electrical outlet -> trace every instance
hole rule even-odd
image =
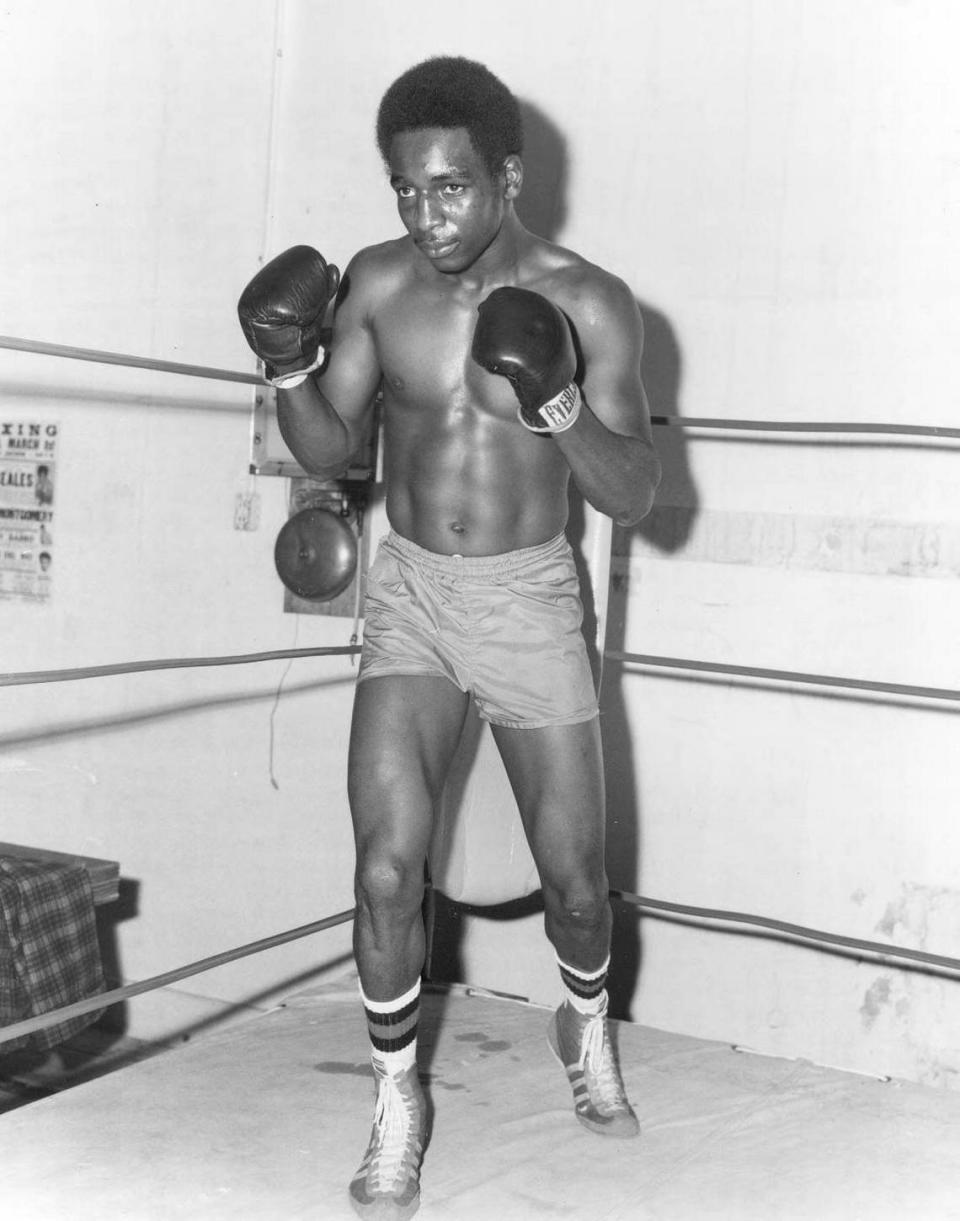
[[[236,494],[234,513],[234,529],[241,531],[254,531],[258,529],[260,516],[260,495],[255,492],[244,492]]]

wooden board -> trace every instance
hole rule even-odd
[[[67,853],[53,850],[5,843],[0,843],[0,857],[8,857],[24,860],[33,860],[82,865],[89,874],[93,891],[93,900],[96,905],[114,901],[119,897],[119,862]]]

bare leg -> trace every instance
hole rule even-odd
[[[424,866],[434,819],[434,810],[462,730],[469,697],[441,677],[399,676],[366,680],[358,685],[354,708],[349,761],[349,790],[356,845],[356,913],[354,947],[362,988],[369,999],[385,1001],[401,995],[413,986],[422,968],[425,949],[421,908],[424,889]]]
[[[419,1170],[428,1128],[428,1107],[417,1075],[416,1044],[420,976],[424,957],[423,900],[424,868],[437,800],[460,736],[468,698],[445,679],[420,676],[394,676],[366,680],[357,686],[349,759],[349,791],[356,849],[354,949],[367,1010],[377,1101],[369,1145],[348,1192],[353,1207],[360,1216],[407,1221],[419,1207]]]
[[[587,722],[536,729],[509,729],[493,726],[493,733],[509,775],[544,892],[546,933],[560,958],[568,964],[588,973],[600,969],[609,953],[612,920],[604,858],[605,836],[605,799],[599,722],[597,718]]]
[[[604,862],[605,810],[601,746],[598,719],[589,722],[534,730],[493,730],[513,787],[544,891],[547,934],[563,965],[602,981],[609,952],[612,921]],[[548,1033],[549,1045],[566,1072],[573,1091],[575,1115],[589,1130],[608,1137],[635,1138],[640,1127],[628,1101],[611,1041],[606,1016],[607,998],[605,990],[593,996],[589,1007],[581,1003],[582,993],[570,994],[554,1015]]]

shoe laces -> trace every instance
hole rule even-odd
[[[602,1102],[609,1106],[626,1105],[626,1097],[609,1038],[605,1013],[601,1013],[587,1020],[582,1037],[579,1067],[592,1078]]]
[[[415,1169],[416,1157],[419,1152],[418,1121],[413,1098],[408,1098],[391,1077],[384,1077],[380,1083],[374,1125],[377,1135],[376,1147],[368,1175],[376,1191],[389,1191],[399,1179]]]

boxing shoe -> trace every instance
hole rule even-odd
[[[376,1110],[368,1148],[349,1188],[351,1203],[358,1216],[379,1221],[406,1221],[417,1211],[420,1202],[419,1171],[426,1139],[427,1119],[426,1101],[414,1067],[394,1076],[388,1075],[373,1061],[377,1089]]]
[[[575,1113],[578,1120],[591,1131],[610,1137],[629,1138],[638,1136],[639,1124],[628,1100],[610,1039],[605,998],[602,1011],[596,1016],[582,1015],[566,1000],[552,1018],[548,1033],[548,1042],[555,1056],[565,1069],[573,1091]]]

